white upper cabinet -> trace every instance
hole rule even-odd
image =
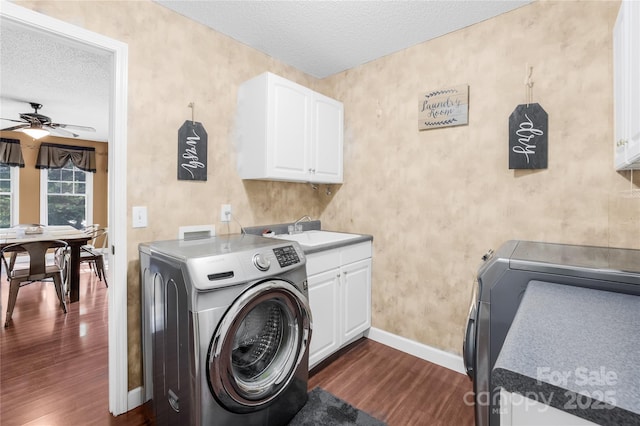
[[[614,161],[616,170],[640,169],[640,2],[625,0],[621,3],[620,9],[613,32],[614,66]]]
[[[254,179],[322,183],[343,183],[343,107],[342,103],[271,73],[264,73],[240,85],[238,96],[237,127],[238,171],[242,179]]]

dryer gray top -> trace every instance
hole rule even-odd
[[[605,247],[587,246],[524,241],[519,241],[510,258],[511,266],[515,269],[523,269],[519,263],[526,262],[560,265],[568,267],[606,270],[614,272],[624,272],[640,274],[640,250]]]

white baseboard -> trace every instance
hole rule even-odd
[[[462,357],[400,336],[388,332],[383,330],[372,327],[366,335],[370,339],[417,357],[449,369],[462,374],[466,374]]]
[[[144,388],[141,386],[136,388],[129,391],[127,397],[128,406],[127,410],[129,411],[143,404],[144,402]]]

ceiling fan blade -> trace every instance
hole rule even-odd
[[[81,136],[77,134],[66,130],[48,125],[42,127],[48,130],[53,134],[59,135],[63,137],[72,137],[76,138]]]
[[[55,123],[51,123],[47,125],[53,128],[70,129],[83,131],[94,132],[96,131],[93,127],[75,125],[67,124]]]
[[[22,98],[18,98],[13,96],[7,96],[3,94],[0,98],[6,101],[9,101],[22,104],[29,104],[32,102],[30,101]]]
[[[4,118],[0,118],[0,120],[10,121],[15,122],[21,123],[25,123],[25,121],[23,120],[19,120]]]
[[[23,123],[23,124],[6,128],[2,129],[0,129],[2,131],[10,131],[17,130],[25,128],[30,127],[30,124],[28,123]],[[12,120],[15,121],[17,120]]]

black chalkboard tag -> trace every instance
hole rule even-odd
[[[207,145],[208,135],[201,123],[188,120],[180,127],[178,134],[178,180],[190,180],[207,181]]]
[[[548,115],[540,105],[536,103],[518,105],[509,117],[509,169],[546,169],[548,161]]]

